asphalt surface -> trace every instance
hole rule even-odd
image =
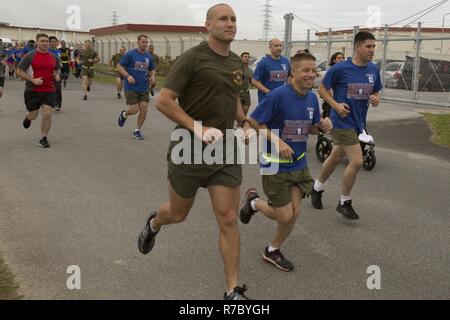
[[[166,153],[173,124],[152,108],[145,128],[146,140],[138,143],[130,136],[136,120],[129,120],[124,129],[117,128],[117,117],[125,102],[116,100],[113,86],[95,84],[89,101],[83,102],[79,83],[72,80],[64,91],[64,112],[54,115],[54,125],[49,137],[52,148],[44,151],[38,147],[39,123],[35,122],[28,132],[21,127],[25,111],[23,101],[23,82],[7,80],[5,95],[0,101],[0,249],[7,263],[16,274],[23,295],[28,299],[221,299],[224,289],[221,258],[218,251],[218,231],[206,191],[201,191],[189,218],[182,224],[163,229],[150,256],[140,256],[135,243],[149,211],[167,200]],[[356,209],[361,216],[360,222],[349,223],[334,212],[340,195],[340,179],[345,166],[341,165],[328,183],[324,211],[315,211],[307,200],[303,203],[301,217],[282,251],[297,266],[293,273],[283,273],[262,262],[262,254],[275,228],[274,223],[257,215],[249,226],[241,226],[242,242],[241,281],[250,287],[248,294],[252,299],[450,299],[450,293],[450,195],[450,150],[430,144],[431,131],[418,113],[425,110],[449,112],[445,110],[384,103],[380,109],[371,110],[369,128],[376,139],[378,164],[373,172],[361,171],[353,195]],[[81,268],[81,290],[68,290],[66,269],[74,264]],[[246,165],[243,192],[250,187],[262,188],[258,168]],[[373,265],[381,267],[381,290],[369,290],[367,268]],[[311,152],[309,162],[313,174],[318,175],[321,166]],[[310,145],[312,152],[316,138],[312,136]]]

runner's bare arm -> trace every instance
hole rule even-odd
[[[381,94],[378,92],[375,93],[374,92],[372,96],[371,94],[370,101],[373,107],[378,107],[380,105],[381,99]]]
[[[150,84],[151,88],[154,88],[156,85],[156,69],[152,70],[151,71],[149,74],[149,76]]]
[[[343,103],[339,103],[333,98],[332,91],[328,89],[321,83],[319,88],[318,93],[332,108],[336,110],[338,114],[342,117],[345,117],[349,115],[351,111],[350,112],[350,108],[347,104]]]
[[[117,68],[120,74],[124,77],[128,78],[130,76],[129,74],[121,64],[119,63],[117,66]]]
[[[196,121],[188,115],[176,101],[179,96],[179,94],[167,88],[163,88],[160,93],[158,98],[156,101],[156,106],[159,112],[160,112],[168,118],[176,123],[199,136],[201,133],[195,131],[196,125],[195,123]],[[202,127],[203,133],[211,128]]]
[[[270,92],[270,90],[263,85],[260,81],[253,79],[252,80],[252,85],[258,89],[260,91],[266,93],[266,94]]]

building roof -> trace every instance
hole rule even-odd
[[[180,33],[207,33],[206,27],[202,26],[189,26],[167,25],[159,25],[137,24],[123,24],[119,25],[101,28],[91,29],[90,33],[94,35],[100,35],[120,33],[131,32],[141,32],[145,33],[154,32]]]
[[[58,29],[43,27],[30,27],[16,26],[10,25],[7,23],[1,23],[0,26],[2,28],[18,29],[18,28],[22,29],[33,30],[41,30],[52,31],[65,32],[69,32],[84,33],[89,34],[89,32],[88,31],[72,30],[68,30]]]
[[[429,27],[425,27],[421,29],[422,33],[432,33],[441,34],[444,30],[444,33],[450,33],[450,28]],[[389,27],[388,30],[390,32],[410,32],[414,33],[418,32],[416,27]],[[353,29],[346,29],[344,30],[338,30],[332,31],[331,35],[333,36],[353,33]],[[384,32],[384,28],[382,27],[380,28],[360,28],[360,31],[364,31],[375,32],[377,31]],[[318,32],[315,36],[321,37],[328,36],[328,32]]]

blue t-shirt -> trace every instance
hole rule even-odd
[[[26,47],[22,49],[22,55],[24,56],[29,53],[35,50],[35,48],[33,47],[26,46]]]
[[[279,130],[279,137],[291,147],[295,153],[293,157],[296,161],[291,164],[287,164],[281,163],[277,173],[285,173],[305,169],[308,165],[306,154],[308,137],[313,126],[319,123],[321,119],[318,97],[310,90],[305,96],[301,96],[291,85],[285,85],[269,93],[265,99],[258,106],[251,116],[256,121],[260,124],[264,124],[271,130]],[[271,146],[270,142],[267,142],[267,149],[268,153],[276,149]],[[263,170],[269,166],[261,164]]]
[[[126,78],[125,85],[125,91],[130,91],[138,93],[144,93],[149,91],[149,72],[155,69],[154,62],[152,56],[148,52],[142,53],[139,52],[137,48],[126,53],[122,58],[119,63],[119,64],[123,66],[130,75],[135,79],[136,83],[131,85]]]
[[[14,49],[15,60],[16,62],[20,62],[22,60],[24,49]]]
[[[291,73],[290,63],[288,59],[282,56],[281,56],[279,60],[274,60],[271,55],[267,55],[266,57],[261,60],[258,64],[254,74],[254,79],[259,81],[267,88],[271,91],[286,84],[289,77]],[[258,90],[258,97],[260,103],[266,96],[266,94]]]
[[[337,64],[328,71],[323,81],[325,88],[333,90],[334,99],[339,103],[345,103],[349,105],[351,109],[351,113],[344,119],[333,109],[331,113],[331,119],[335,129],[352,129],[361,134],[366,127],[366,123],[369,106],[370,96],[380,91],[382,88],[380,72],[374,64],[370,62],[367,66],[361,67],[353,64],[352,59],[349,59],[344,62]]]
[[[59,50],[57,49],[48,48],[50,49],[48,51],[54,55],[56,57],[57,57],[58,60],[60,60],[61,56],[61,54]]]

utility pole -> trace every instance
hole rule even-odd
[[[112,21],[112,25],[114,26],[118,24],[118,16],[117,11],[113,11]]]
[[[264,5],[263,6],[263,31],[263,35],[262,37],[264,41],[268,41],[270,37],[271,29],[271,18],[274,17],[270,14],[272,14],[272,5],[270,5],[271,0],[266,0]]]

